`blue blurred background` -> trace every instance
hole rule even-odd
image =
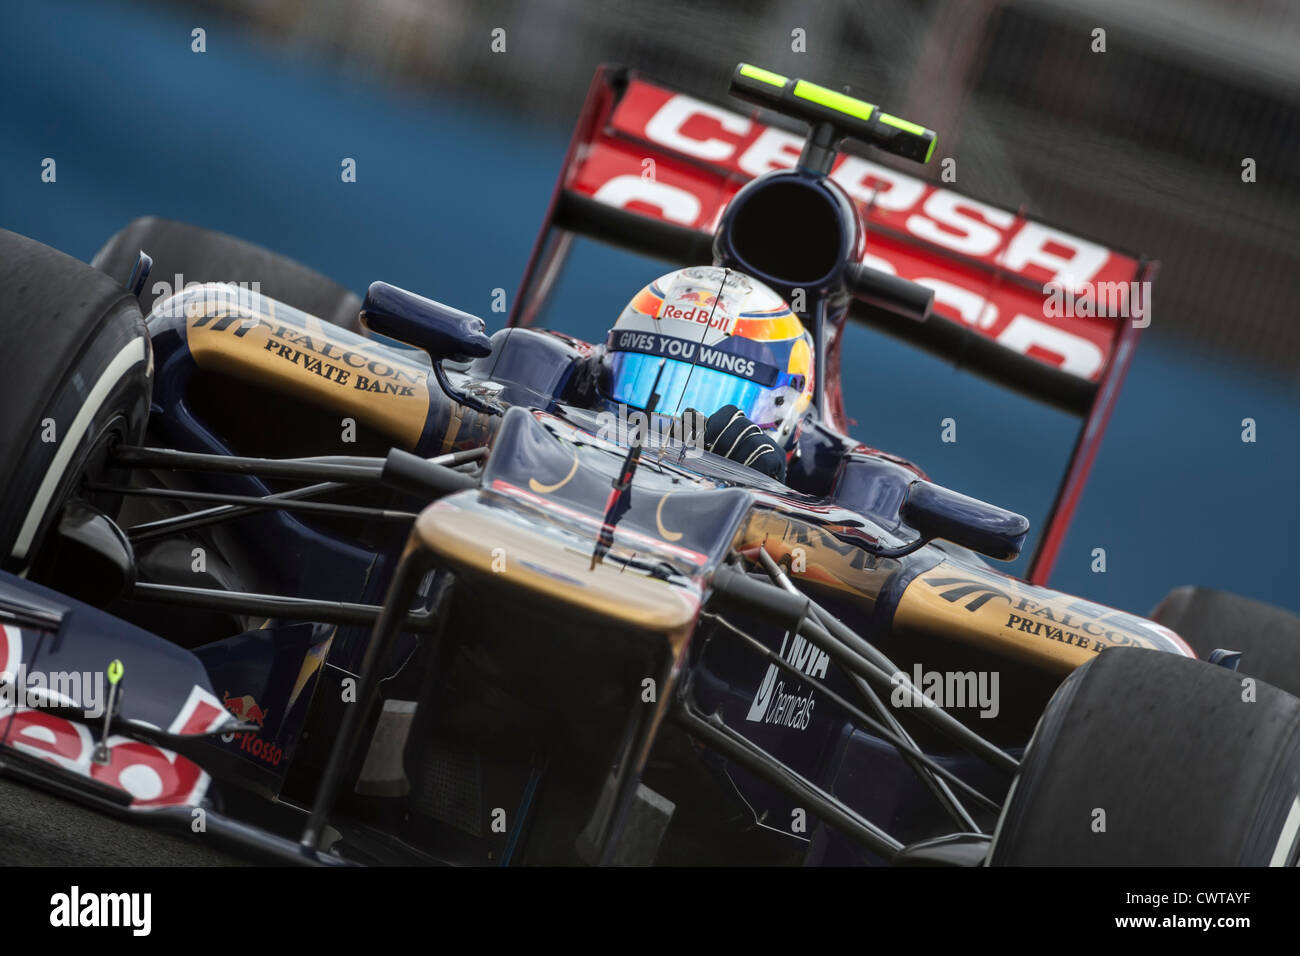
[[[880,102],[932,103],[959,128],[951,145],[972,177],[959,187],[1012,206],[1028,198],[1030,212],[1164,259],[1153,324],[1143,340],[1055,573],[1052,586],[1142,614],[1172,587],[1190,582],[1221,587],[1300,611],[1292,554],[1300,533],[1296,302],[1295,216],[1218,216],[1219,228],[1251,232],[1215,237],[1177,226],[1185,207],[1165,196],[1199,154],[1168,161],[1160,178],[1160,144],[1145,146],[1146,207],[1119,193],[1100,206],[1080,189],[1128,189],[1133,157],[1117,150],[1088,153],[1089,180],[1068,163],[1043,169],[1010,160],[1028,113],[996,95],[999,79],[972,68],[929,96],[906,77],[923,51],[940,44],[945,71],[956,70],[941,0],[908,7],[841,4],[852,25],[865,18],[910,37],[908,62],[894,71],[860,65],[844,44],[880,50],[875,37],[841,29],[835,50],[791,64],[787,27],[827,17],[796,4],[762,3],[732,45],[710,40],[707,53],[660,49],[626,39],[664,30],[611,4],[594,26],[571,4],[375,3],[130,4],[53,0],[7,7],[0,43],[0,224],[87,259],[128,220],[145,213],[183,220],[242,236],[300,260],[355,290],[381,278],[482,315],[496,328],[504,317],[489,310],[495,288],[513,293],[546,206],[586,81],[599,61],[622,60],[716,100],[730,65],[743,58],[831,83],[847,72]],[[917,461],[935,480],[1042,520],[1076,432],[1072,418],[1009,395],[858,327],[843,351],[847,404],[861,440]],[[664,266],[579,242],[548,315],[549,323],[591,340],[600,338],[631,294]],[[990,27],[987,17],[1032,14],[1056,24],[1057,5],[972,3],[961,10],[984,9],[982,54],[1025,25]],[[1283,141],[1295,131],[1294,72],[1284,63],[1269,87],[1279,119],[1256,118]],[[714,4],[645,4],[711,28]],[[518,53],[490,59],[490,24],[507,24]],[[529,38],[580,21],[585,31],[541,52]],[[1206,305],[1249,285],[1248,310]],[[940,421],[957,420],[957,443],[940,442]],[[356,158],[357,182],[340,179],[342,158]],[[191,52],[191,30],[206,30],[206,53]],[[1195,205],[1213,214],[1213,190],[1203,185]],[[1106,549],[1106,573],[1091,571],[1093,548]],[[1242,419],[1257,421],[1257,442],[1242,442]],[[57,162],[57,182],[40,181],[45,157]],[[1103,136],[1077,115],[1079,137]],[[1037,132],[1050,146],[1067,128]],[[1144,35],[1127,21],[1111,35]],[[909,114],[947,132],[924,109]],[[1261,303],[1258,289],[1269,281],[1277,293]],[[1293,201],[1284,182],[1270,201]],[[1235,160],[1224,178],[1240,181]]]

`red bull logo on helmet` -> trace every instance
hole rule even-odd
[[[733,318],[715,307],[688,306],[684,307],[675,303],[666,303],[660,313],[659,319],[671,319],[690,322],[729,334],[733,323]]]
[[[680,279],[672,285],[656,318],[689,322],[726,335],[731,334],[734,320],[734,311],[725,294],[719,296],[717,288],[700,287],[696,282],[707,281],[703,276],[692,281]]]
[[[680,294],[679,299],[684,302],[692,302],[697,304],[698,306],[710,309],[717,304],[718,299],[713,293],[699,290],[692,290]]]

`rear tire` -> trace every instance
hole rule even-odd
[[[137,443],[143,438],[149,410],[152,368],[150,341],[136,299],[109,277],[76,259],[26,237],[0,230],[0,488],[0,561],[7,570],[23,570],[38,552],[53,520],[87,475],[110,481],[126,477],[119,471],[106,468],[107,453],[114,442]],[[113,516],[119,501],[91,494],[84,499]]]
[[[1296,696],[1300,696],[1300,616],[1270,605],[1222,591],[1186,586],[1171,591],[1152,613],[1151,618],[1181,635],[1203,660],[1218,648],[1243,652],[1238,671],[1264,680]]]
[[[136,218],[107,241],[91,262],[125,286],[141,249],[153,258],[151,277],[141,295],[141,310],[147,315],[156,297],[151,291],[154,282],[174,283],[179,273],[183,284],[211,282],[258,283],[260,293],[324,320],[359,333],[361,301],[354,293],[302,264],[241,239],[185,223],[152,217]]]
[[[1295,865],[1300,838],[1300,700],[1263,682],[1253,682],[1254,701],[1247,702],[1244,677],[1219,666],[1157,651],[1121,648],[1109,650],[1072,673],[1054,695],[1037,727],[1000,818],[989,857],[993,865],[1063,865],[1236,866]]]

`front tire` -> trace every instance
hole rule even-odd
[[[151,344],[136,300],[120,285],[87,264],[24,236],[0,230],[0,410],[0,483],[4,503],[0,511],[0,563],[10,571],[25,570],[42,545],[51,524],[88,475],[113,483],[124,475],[108,466],[109,451],[115,443],[137,443],[143,439],[148,416],[152,371]],[[91,495],[85,500],[113,514],[119,502],[111,496]]]
[[[1121,648],[1106,651],[1071,674],[1048,704],[1028,748],[998,824],[989,858],[993,865],[1294,866],[1300,842],[1300,700],[1270,685],[1204,662],[1155,651]]]

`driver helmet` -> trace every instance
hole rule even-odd
[[[798,425],[811,403],[814,381],[814,344],[799,318],[775,291],[751,277],[723,267],[705,266],[680,269],[663,276],[643,287],[625,307],[607,338],[598,380],[601,392],[609,402],[645,410],[661,363],[665,361],[655,413],[678,418],[689,408],[709,417],[727,405],[735,405],[748,419],[769,433],[777,447],[789,447]]]

